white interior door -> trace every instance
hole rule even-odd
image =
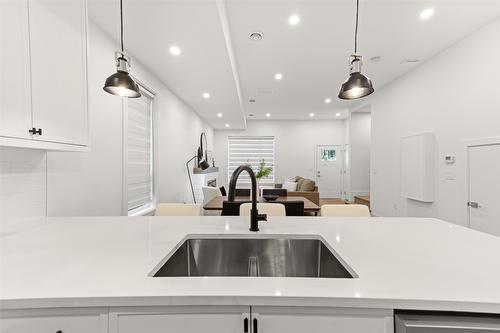
[[[317,146],[316,159],[316,181],[321,198],[342,198],[344,164],[343,162],[344,154],[342,146],[338,145],[323,145]]]
[[[474,229],[500,236],[500,207],[499,203],[500,199],[500,144],[495,144],[491,145],[475,146],[469,148],[469,226]]]

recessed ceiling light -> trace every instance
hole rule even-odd
[[[335,117],[340,117],[341,115],[340,111],[339,113],[338,111],[335,115],[337,116]]]
[[[310,113],[309,115],[310,117],[314,117],[316,115],[314,113]]]
[[[271,118],[271,114],[270,113],[266,113],[265,116],[269,118],[270,116]]]
[[[212,96],[209,94],[211,93],[205,92],[202,94],[203,98],[208,99]]]
[[[301,20],[299,16],[294,14],[295,15],[291,15],[288,19],[289,24],[294,26],[295,25],[296,25],[301,22],[299,21]]]
[[[283,77],[282,73],[276,73],[274,77],[276,80],[281,80]]]
[[[225,126],[227,128],[231,127],[230,126],[230,124],[226,123]]]
[[[420,13],[420,19],[424,20],[428,19],[434,15],[435,11],[433,8],[428,8],[424,10]]]
[[[221,113],[217,113],[217,117],[221,118],[222,116],[223,118],[223,114]]]
[[[169,50],[171,54],[176,56],[181,54],[182,51],[181,50],[178,46],[171,46],[169,49]]]
[[[330,98],[326,98],[325,101],[326,105],[327,104],[331,103],[332,100]]]

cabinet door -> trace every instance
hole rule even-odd
[[[31,51],[33,127],[42,129],[42,135],[37,135],[33,138],[37,140],[83,145],[87,145],[87,128],[88,124],[87,113],[87,77],[86,4],[85,0],[29,0],[29,8]]]
[[[0,0],[0,73],[0,136],[31,139],[31,134],[27,131],[32,127],[31,118],[30,73],[29,52],[28,5],[27,0]]]
[[[334,308],[314,308],[264,307],[252,307],[252,312],[251,319],[252,324],[251,333],[269,333],[273,332],[302,333],[306,332],[325,333],[393,333],[393,316],[391,310],[338,309]]]
[[[410,312],[397,314],[395,324],[396,332],[401,333],[496,333],[500,332],[500,318],[495,315],[473,315],[462,314],[464,315],[454,314],[446,315],[438,314],[434,315],[426,313]]]
[[[89,311],[82,310],[83,314],[77,314],[76,311],[69,311],[72,313],[53,315],[52,311],[44,310],[36,310],[26,315],[25,311],[21,311],[23,314],[14,313],[13,315],[2,315],[0,322],[0,333],[54,333],[58,332],[67,333],[105,333],[107,330],[107,316],[104,314],[84,314]]]
[[[249,319],[249,307],[190,307],[170,307],[162,309],[141,309],[136,312],[132,311],[122,312],[110,312],[110,328],[109,333],[136,333],[140,332],[155,333],[175,332],[176,333],[244,333],[244,322],[245,318]],[[249,324],[247,328],[247,333],[249,333]]]

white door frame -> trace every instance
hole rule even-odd
[[[496,136],[494,137],[490,137],[482,138],[467,140],[465,142],[465,154],[466,164],[465,187],[466,191],[465,196],[465,200],[464,209],[466,216],[467,223],[467,227],[471,228],[470,215],[470,208],[467,204],[470,200],[470,148],[483,146],[498,145],[500,144],[500,136]]]
[[[315,175],[314,175],[316,183],[317,183],[318,161],[318,148],[323,147],[336,146],[341,148],[342,158],[343,163],[342,164],[342,170],[340,186],[340,196],[342,199],[346,199],[347,197],[346,183],[345,179],[347,175],[346,166],[346,161],[345,161],[347,145],[345,144],[317,144],[315,148]],[[319,192],[319,187],[318,190]]]

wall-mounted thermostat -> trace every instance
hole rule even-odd
[[[448,156],[445,156],[445,160],[446,164],[454,164],[455,162],[455,156],[450,155],[446,155]]]

